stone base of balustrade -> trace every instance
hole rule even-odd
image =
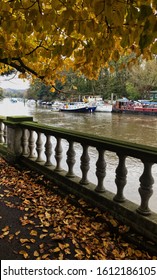
[[[78,196],[85,199],[94,206],[98,207],[104,211],[108,211],[118,220],[123,223],[128,225],[135,230],[135,231],[154,243],[157,244],[157,214],[152,212],[150,216],[144,216],[140,215],[137,211],[138,205],[130,201],[126,200],[121,203],[116,202],[113,198],[114,198],[115,194],[106,190],[104,193],[97,193],[95,190],[95,185],[91,183],[87,185],[81,185],[79,177],[72,178],[66,177],[67,172],[65,171],[56,172],[53,166],[49,167],[45,167],[42,163],[40,164],[36,163],[36,162],[22,156],[19,161],[26,165],[30,168],[36,170],[34,171],[40,172],[57,184],[61,188]]]
[[[2,143],[2,145],[0,142],[0,153],[5,156],[6,156],[8,152],[7,151],[7,146],[6,145]]]

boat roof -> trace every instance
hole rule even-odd
[[[130,102],[130,100],[126,98],[120,98],[122,99],[117,99],[118,102]]]
[[[155,102],[147,100],[146,100],[139,100],[140,103],[150,105],[157,105],[157,102],[153,101]]]

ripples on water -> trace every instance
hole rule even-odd
[[[34,106],[28,106],[21,102],[11,103],[9,99],[7,99],[0,103],[0,115],[28,115],[33,116],[34,120],[44,124],[46,124],[57,127],[62,127],[66,129],[74,130],[96,135],[130,142],[140,144],[157,147],[157,117],[153,116],[143,116],[141,115],[137,116],[133,115],[117,114],[108,113],[78,114],[59,112],[54,112],[49,108],[37,108]],[[143,165],[138,159],[127,157],[126,164],[128,169],[127,182],[128,182],[124,190],[125,197],[136,203],[140,204],[140,198],[138,193],[139,183],[139,178],[143,171]],[[115,169],[118,163],[117,157],[114,153],[106,152],[105,155],[107,164],[106,175],[104,183],[106,189],[116,192],[115,182],[114,184],[115,176]],[[97,179],[95,175],[95,163],[97,159],[97,154],[96,149],[90,147],[89,151],[91,159],[90,166],[89,177],[93,183],[97,183]],[[152,169],[155,181],[154,186],[154,193],[150,200],[150,206],[153,211],[157,212],[157,174],[156,169],[157,165],[155,164]],[[81,145],[76,143],[77,149],[77,158],[79,159],[82,152]],[[81,175],[79,169],[80,160],[74,167],[74,170],[78,176]],[[68,145],[65,141],[64,146],[64,155],[68,149]],[[66,162],[64,162],[64,167],[66,166]]]

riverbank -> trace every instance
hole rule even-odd
[[[157,259],[157,252],[151,243],[138,235],[125,225],[121,224],[116,220],[107,212],[102,212],[97,208],[92,207],[83,200],[73,195],[65,193],[58,187],[41,175],[17,165],[6,162],[3,158],[0,158],[0,212],[0,255],[1,259],[8,259],[12,260],[16,259],[49,260],[76,260],[80,259],[85,260],[91,259],[96,260],[108,259],[113,260],[138,259]]]

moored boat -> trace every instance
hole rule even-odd
[[[115,113],[135,114],[153,115],[157,115],[157,102],[145,101],[146,102],[136,101],[130,101],[125,98],[124,98],[116,101],[115,105],[113,107],[112,112]]]
[[[95,112],[112,112],[112,105],[108,103],[106,103],[103,101],[100,101],[96,102],[96,107],[97,105]]]
[[[96,105],[92,105],[87,103],[87,104],[83,102],[79,102],[81,103],[77,102],[76,103],[74,102],[70,103],[65,104],[61,109],[60,107],[60,111],[65,112],[69,112],[84,113],[91,113],[95,112],[96,108]]]
[[[58,111],[59,112],[61,108],[63,108],[64,105],[65,104],[59,101],[54,101],[51,107],[51,110],[57,112]]]

